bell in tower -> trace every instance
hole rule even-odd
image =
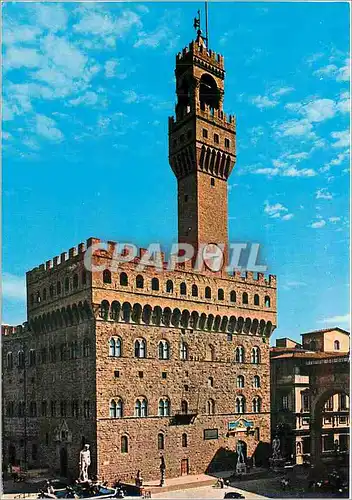
[[[235,163],[235,119],[231,115],[227,117],[223,110],[224,82],[225,74],[223,57],[208,49],[200,29],[200,20],[195,19],[195,27],[199,28],[197,32],[197,38],[193,41],[177,55],[175,72],[177,101],[175,109],[175,117],[169,118],[169,162],[178,182],[178,243],[190,243],[196,252],[207,244],[224,248],[223,266],[227,264],[228,244],[228,208],[227,181]]]

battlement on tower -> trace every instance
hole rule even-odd
[[[204,104],[203,106],[197,106],[197,115],[211,122],[224,128],[232,131],[232,133],[235,128],[236,124],[235,115],[229,115],[221,110],[216,109],[212,108],[208,105]],[[177,119],[173,116],[169,117],[169,133],[180,127],[185,121],[193,115],[193,111],[190,109],[188,113],[187,112],[183,115],[181,119]]]
[[[1,334],[4,336],[9,336],[20,335],[26,332],[28,328],[28,324],[26,322],[21,325],[1,325]]]
[[[192,41],[189,45],[183,48],[183,50],[176,55],[176,66],[182,64],[188,64],[196,58],[198,58],[202,60],[208,64],[224,72],[224,57],[208,48],[202,43],[198,43],[198,41]]]

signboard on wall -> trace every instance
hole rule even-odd
[[[204,440],[218,439],[218,430],[217,428],[215,429],[205,429],[204,432]]]

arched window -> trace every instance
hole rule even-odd
[[[24,351],[18,351],[18,366],[19,368],[23,368],[25,364]]]
[[[239,395],[241,396],[236,397],[235,404],[235,411],[237,414],[241,414],[245,413],[245,399],[243,395]]]
[[[159,359],[164,360],[168,360],[170,357],[170,349],[168,341],[164,340],[161,340],[159,343],[159,350],[158,348]]]
[[[205,298],[206,298],[210,299],[211,297],[211,289],[208,285],[205,289]]]
[[[253,400],[253,412],[256,413],[260,413],[261,411],[261,398],[258,396],[256,396]]]
[[[109,356],[114,357],[121,357],[122,353],[122,343],[120,338],[118,337],[116,338],[111,338],[109,342]]]
[[[235,362],[238,363],[244,363],[244,356],[245,352],[244,351],[244,347],[242,346],[237,346],[235,352]]]
[[[197,285],[193,284],[192,287],[192,295],[193,297],[197,297],[198,295],[198,289]]]
[[[84,270],[83,270],[81,275],[81,279],[82,285],[85,285],[87,282],[87,272]]]
[[[166,284],[166,292],[168,293],[172,293],[173,291],[173,282],[170,280],[168,280]]]
[[[214,383],[213,377],[209,377],[208,380],[208,385],[209,387],[213,387]]]
[[[235,291],[231,291],[230,294],[230,301],[232,302],[236,302],[236,293]]]
[[[253,387],[256,388],[260,388],[261,385],[260,381],[260,377],[257,375],[256,374],[253,378]]]
[[[182,400],[181,403],[181,413],[184,414],[188,414],[188,402],[186,400]]]
[[[120,285],[123,286],[127,286],[128,284],[128,277],[126,273],[124,272],[120,274]]]
[[[57,283],[57,294],[60,295],[61,293],[61,283],[59,280]]]
[[[254,364],[259,364],[260,362],[260,348],[256,346],[252,348],[252,357],[251,362]]]
[[[137,275],[136,278],[136,288],[143,289],[144,285],[144,280],[142,275]]]
[[[135,416],[138,417],[147,417],[148,411],[148,404],[146,399],[144,398],[139,398],[141,399],[137,399],[135,405]]]
[[[207,402],[207,408],[206,408],[208,416],[209,415],[213,415],[215,412],[215,401],[213,399],[209,399]]]
[[[54,286],[52,285],[50,285],[49,290],[49,294],[51,298],[54,296]]]
[[[237,388],[244,388],[245,382],[244,376],[240,375],[237,378]]]
[[[254,305],[258,306],[260,305],[260,301],[259,296],[260,295],[256,294],[254,296]]]
[[[137,339],[135,342],[135,357],[140,358],[146,358],[146,340],[144,339]]]
[[[209,344],[209,345],[206,346],[206,355],[205,360],[208,361],[214,361],[215,359],[215,350],[214,346]]]
[[[157,291],[159,290],[159,279],[157,278],[153,278],[152,281],[152,290]]]
[[[340,350],[340,344],[339,340],[335,340],[334,343],[334,350]]]
[[[109,314],[109,310],[110,306],[108,301],[107,300],[103,300],[101,303],[100,310],[100,314],[101,316],[104,320],[108,320]]]
[[[242,303],[244,304],[248,304],[248,295],[245,291],[242,296]]]
[[[128,436],[124,435],[122,436],[121,437],[121,453],[128,453],[129,449],[128,442]]]
[[[168,398],[163,398],[159,400],[158,411],[158,415],[161,416],[169,416],[170,414],[170,402]]]
[[[180,294],[182,295],[186,295],[187,291],[186,285],[184,282],[180,284]]]
[[[188,446],[188,442],[187,435],[186,433],[183,433],[181,438],[182,446],[182,447],[186,447]]]
[[[69,290],[69,279],[70,278],[66,277],[64,283],[64,288],[67,293]]]
[[[180,347],[180,359],[183,360],[188,360],[188,344],[183,341],[182,340]]]
[[[269,309],[270,305],[270,298],[269,296],[265,296],[264,302],[265,306],[266,307],[268,307]]]
[[[73,279],[73,288],[76,289],[78,288],[78,275],[76,274],[74,274]]]
[[[85,338],[83,341],[83,357],[89,357],[90,353],[90,343],[89,339]]]
[[[165,438],[164,440],[164,435],[163,433],[159,433],[158,436],[157,447],[158,445],[158,450],[164,450],[164,444]]]
[[[218,300],[224,300],[224,290],[222,289],[218,289]]]
[[[106,268],[103,272],[103,283],[110,284],[111,284],[111,272],[107,269]]]
[[[12,352],[8,352],[7,355],[7,369],[12,369],[13,367],[13,356]]]

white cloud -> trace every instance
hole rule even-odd
[[[350,111],[350,96],[349,92],[344,92],[340,94],[340,99],[337,105],[337,109],[342,113],[349,113]]]
[[[341,219],[341,217],[333,216],[334,217],[329,217],[329,222],[334,223],[339,222]]]
[[[317,228],[321,228],[325,226],[326,225],[326,221],[322,219],[319,220],[314,222],[310,225],[310,227],[315,229]]]
[[[138,103],[143,101],[147,99],[147,97],[142,95],[136,94],[138,93],[131,89],[132,90],[127,90],[123,91],[124,96],[125,94],[124,102],[129,104],[134,103]]]
[[[290,120],[281,124],[277,129],[277,134],[282,137],[287,136],[295,136],[299,137],[304,136],[307,138],[315,137],[315,135],[312,131],[312,124],[309,120],[305,119],[301,119],[299,120]]]
[[[107,78],[111,78],[115,76],[115,71],[118,64],[118,61],[116,60],[108,60],[110,61],[106,61],[105,66],[104,64],[105,75]]]
[[[36,117],[36,129],[38,134],[46,138],[57,142],[61,141],[64,137],[62,133],[56,126],[56,122],[50,118],[44,115],[39,115],[39,113]]]
[[[327,188],[320,188],[322,189],[318,189],[316,193],[316,199],[318,199],[331,200],[333,197],[333,195],[329,192]]]
[[[91,106],[97,103],[98,97],[96,93],[94,92],[88,91],[83,95],[69,101],[69,103],[73,106],[77,106],[81,104],[89,106]]]
[[[349,81],[350,77],[350,62],[348,58],[346,58],[343,63],[343,64],[338,67],[336,64],[330,64],[326,66],[320,68],[313,73],[315,75],[322,79],[326,77],[335,79],[337,81]]]
[[[3,41],[4,45],[10,45],[20,43],[25,43],[34,42],[41,33],[43,31],[36,26],[26,25],[18,25],[14,23],[7,19],[5,24],[3,19]]]
[[[287,214],[283,216],[282,215],[282,220],[289,220],[293,218],[294,216],[294,214],[290,213],[288,214]]]
[[[306,286],[307,285],[305,282],[299,281],[288,281],[282,285],[282,288],[285,290],[289,290]]]
[[[285,106],[288,110],[296,112],[304,117],[307,121],[311,123],[324,121],[325,120],[334,117],[336,113],[336,104],[334,100],[328,99],[316,99],[318,100],[311,101],[306,104],[298,103],[290,103]]]
[[[288,159],[290,159],[300,161],[308,158],[309,157],[309,153],[307,152],[299,152],[301,153],[297,153],[289,154],[285,157]]]
[[[345,162],[345,161],[349,159],[349,150],[347,150],[341,153],[338,153],[337,157],[332,159],[332,160],[322,167],[320,169],[321,172],[325,172],[330,171],[331,167],[338,166]]]
[[[331,137],[337,141],[332,144],[333,147],[337,148],[344,147],[348,147],[350,143],[350,133],[348,129],[344,131],[331,132]]]
[[[266,200],[264,204],[264,212],[271,218],[284,220],[286,221],[291,219],[294,215],[291,213],[287,213],[288,211],[287,207],[286,207],[280,203],[277,203],[272,205]]]
[[[283,176],[292,177],[312,177],[318,174],[312,169],[298,169],[295,167],[290,167],[283,172]]]
[[[323,323],[337,325],[342,323],[345,324],[350,324],[350,320],[351,318],[350,314],[347,314],[343,315],[338,315],[326,318],[323,319],[319,321],[319,323]]]
[[[94,36],[101,40],[104,45],[109,48],[114,48],[116,44],[116,38],[123,38],[132,28],[136,27],[140,29],[142,26],[142,22],[139,15],[129,9],[123,10],[121,16],[115,19],[99,5],[85,5],[80,6],[76,11],[80,14],[80,18],[79,22],[73,25],[73,29],[77,32],[88,37]]]
[[[30,68],[36,68],[40,66],[43,58],[39,52],[35,49],[22,47],[21,48],[15,47],[10,47],[6,52],[4,58],[4,69],[7,70],[15,68],[19,68],[23,67]]]
[[[252,104],[253,104],[260,109],[275,107],[279,102],[279,101],[271,99],[267,96],[262,96],[258,95],[258,96],[252,98],[251,100]]]
[[[284,87],[272,92],[272,96],[275,97],[281,96],[291,92],[295,90],[293,87]]]
[[[5,272],[2,276],[2,293],[4,298],[8,299],[12,299],[16,300],[25,301],[26,297],[26,285],[25,278],[19,277],[15,275]]]
[[[36,4],[35,12],[36,20],[36,24],[52,32],[61,31],[66,29],[68,16],[66,9],[62,5],[54,3],[49,6],[42,3],[40,4]]]

